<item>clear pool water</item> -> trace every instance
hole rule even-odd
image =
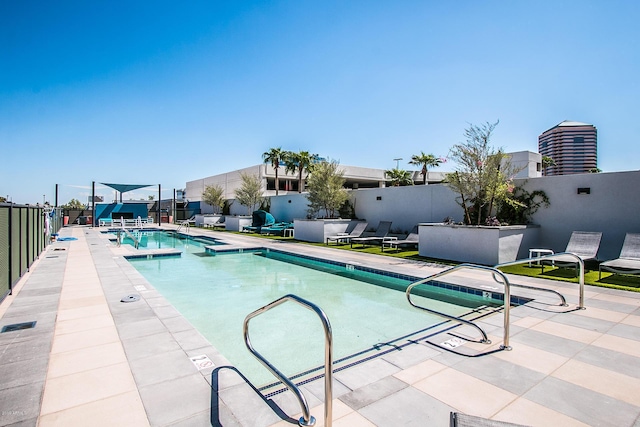
[[[139,249],[149,249],[172,248],[195,253],[204,251],[204,246],[217,245],[221,243],[212,238],[198,237],[194,237],[181,233],[162,231],[149,231],[136,230],[129,232],[139,241]],[[135,242],[127,234],[122,234],[122,244],[134,246]],[[110,231],[108,233],[114,236],[112,240],[115,240],[117,232]]]
[[[182,257],[131,260],[132,265],[160,292],[224,355],[257,386],[271,382],[275,379],[246,349],[243,339],[243,321],[247,314],[289,293],[297,295],[314,303],[325,311],[331,323],[334,337],[334,359],[337,360],[381,344],[392,342],[400,337],[417,332],[442,321],[441,317],[436,317],[411,307],[407,301],[403,290],[410,281],[368,273],[276,252],[218,254],[214,256],[205,254],[203,244],[186,242]],[[252,320],[250,324],[250,334],[254,347],[287,375],[293,375],[323,364],[324,350],[324,334],[319,319],[310,311],[292,302],[288,302]],[[431,298],[422,298],[421,303],[433,309],[456,315],[468,312],[470,308],[488,304],[487,300],[441,289],[433,291]]]

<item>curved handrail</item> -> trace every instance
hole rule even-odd
[[[564,256],[568,255],[576,259],[576,262],[579,266],[579,302],[578,309],[584,309],[584,263],[583,259],[574,253],[568,252],[563,252],[561,253],[556,253],[532,258],[517,260],[505,263],[499,264],[494,266],[495,269],[499,268],[514,265],[520,264],[525,262],[534,261],[539,261],[547,259],[552,260],[564,255]],[[565,306],[567,301],[564,301]],[[518,285],[512,285],[515,286],[520,286]]]
[[[179,226],[176,231],[176,233],[180,232],[180,231],[184,226],[186,229],[186,233],[189,234],[190,226],[189,220],[183,220]]]
[[[270,372],[286,385],[289,390],[295,395],[302,409],[303,416],[299,420],[299,426],[311,426],[315,425],[315,419],[310,413],[309,407],[305,397],[296,385],[260,354],[255,350],[251,344],[249,336],[249,321],[253,318],[275,307],[288,301],[293,301],[317,314],[323,324],[325,335],[325,426],[331,427],[332,413],[332,376],[333,354],[332,350],[333,344],[331,325],[325,313],[316,305],[304,299],[292,294],[288,294],[258,309],[246,316],[243,326],[243,332],[246,345],[248,349]]]
[[[515,283],[511,283],[511,287],[519,287],[519,288],[535,290],[552,293],[559,297],[561,301],[560,306],[568,306],[568,305],[564,296],[555,290],[520,284]],[[504,285],[497,277],[494,273],[493,278],[497,283]],[[523,261],[527,263],[527,260]],[[495,267],[498,268],[498,266]]]
[[[124,232],[124,234],[133,240],[135,249],[138,249],[139,247],[139,240],[130,232],[125,228],[124,224],[123,222],[122,228],[122,232]]]
[[[469,269],[473,269],[489,271],[500,276],[504,279],[504,332],[502,349],[510,350],[509,341],[510,294],[510,283],[507,277],[500,271],[495,268],[472,264],[461,264],[427,277],[417,282],[410,284],[405,291],[407,299],[412,306],[442,317],[469,325],[479,330],[483,338],[480,342],[485,343],[490,343],[485,332],[476,324],[467,320],[443,313],[417,305],[411,299],[411,290],[415,287],[419,285],[454,272],[458,270]]]

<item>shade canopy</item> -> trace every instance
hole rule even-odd
[[[146,184],[142,185],[138,184],[121,184],[105,183],[101,183],[101,184],[109,187],[112,188],[121,193],[123,193],[143,188],[153,186]]]

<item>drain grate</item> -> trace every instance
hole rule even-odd
[[[32,322],[27,322],[19,323],[15,324],[5,325],[0,332],[1,333],[27,329],[34,328],[37,322],[38,321],[30,321]]]
[[[129,303],[137,301],[140,299],[140,296],[135,294],[132,294],[125,296],[119,301],[125,303]]]

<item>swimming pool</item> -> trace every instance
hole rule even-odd
[[[129,233],[135,237],[139,243],[138,249],[153,249],[172,248],[194,253],[203,252],[205,246],[218,245],[223,244],[214,238],[199,236],[191,236],[187,234],[169,231],[155,230],[130,230]],[[133,239],[126,234],[122,234],[122,244],[135,246]],[[115,242],[117,234],[119,230],[110,230],[102,233],[114,236],[111,241]]]
[[[234,365],[257,386],[274,381],[272,376],[244,347],[242,328],[244,319],[247,314],[289,293],[295,294],[316,304],[326,312],[332,326],[334,337],[334,360],[377,348],[388,348],[403,337],[418,333],[444,320],[412,308],[407,302],[403,290],[416,279],[408,276],[384,276],[374,271],[361,271],[357,267],[271,250],[222,254],[207,256],[202,246],[193,245],[180,257],[130,260],[133,266]],[[294,304],[285,304],[251,321],[251,336],[254,347],[277,367],[290,376],[322,365],[324,339],[321,325],[311,312]],[[446,289],[435,288],[420,302],[431,308],[458,316],[480,306],[501,303],[474,295],[466,295]]]

